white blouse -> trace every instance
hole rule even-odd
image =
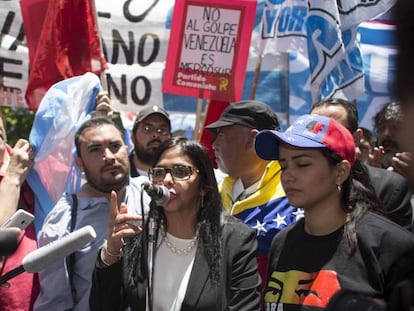
[[[178,255],[172,252],[167,246],[163,238],[156,252],[154,266],[153,311],[179,311],[181,308],[182,302],[185,296],[194,261],[197,246],[195,247],[186,255]],[[167,234],[169,240],[173,246],[180,250],[186,249],[193,239],[182,239],[175,237],[168,233]]]

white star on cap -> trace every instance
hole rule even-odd
[[[304,123],[304,119],[303,118],[299,120],[298,119],[297,124],[303,124]]]

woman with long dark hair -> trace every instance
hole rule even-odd
[[[265,130],[256,135],[255,147],[257,154],[264,159],[279,160],[282,171],[281,181],[290,204],[304,210],[304,218],[278,234],[273,241],[270,254],[264,298],[265,310],[320,310],[326,308],[336,294],[345,291],[357,292],[364,296],[388,301],[393,288],[404,276],[404,271],[410,271],[410,264],[401,264],[400,260],[414,250],[414,235],[377,213],[381,206],[373,191],[362,183],[364,176],[359,176],[360,172],[354,169],[355,157],[355,146],[353,138],[349,131],[332,118],[313,114],[300,117],[284,132]]]
[[[257,270],[256,252],[257,244],[254,231],[241,222],[226,214],[223,210],[211,161],[204,147],[195,141],[180,137],[166,140],[160,147],[156,157],[154,167],[149,170],[149,176],[152,184],[165,186],[170,194],[170,199],[165,205],[156,207],[158,227],[154,266],[153,289],[152,303],[148,305],[147,289],[148,273],[146,261],[146,243],[140,228],[133,225],[131,221],[139,220],[140,216],[128,215],[122,205],[118,214],[116,203],[111,204],[113,212],[109,224],[109,234],[107,242],[100,252],[94,272],[90,303],[92,310],[120,310],[128,306],[133,310],[148,310],[152,304],[152,310],[260,310],[260,296],[259,290],[260,280]]]

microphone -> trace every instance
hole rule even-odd
[[[143,186],[144,189],[148,194],[155,202],[158,206],[164,206],[170,199],[170,195],[169,191],[165,186],[159,185],[154,185],[148,182],[143,182],[142,186]]]
[[[0,256],[8,256],[12,254],[17,249],[19,240],[19,236],[21,232],[21,231],[14,228],[12,229],[1,229],[0,232]]]
[[[35,273],[41,271],[57,259],[63,258],[83,247],[83,246],[92,241],[96,238],[96,233],[92,226],[88,225],[81,228],[58,240],[52,242],[30,253],[23,258],[22,265],[12,270],[0,277],[0,285],[12,278],[24,272]]]

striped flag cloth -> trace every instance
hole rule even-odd
[[[36,153],[34,166],[27,178],[29,184],[35,195],[35,218],[34,222],[36,233],[40,230],[45,218],[56,203],[64,191],[74,192],[79,188],[83,178],[74,161],[74,135],[78,126],[90,117],[90,112],[95,110],[95,97],[102,89],[99,79],[94,73],[87,73],[81,76],[72,77],[54,84],[46,93],[42,100],[36,113],[29,139]]]

